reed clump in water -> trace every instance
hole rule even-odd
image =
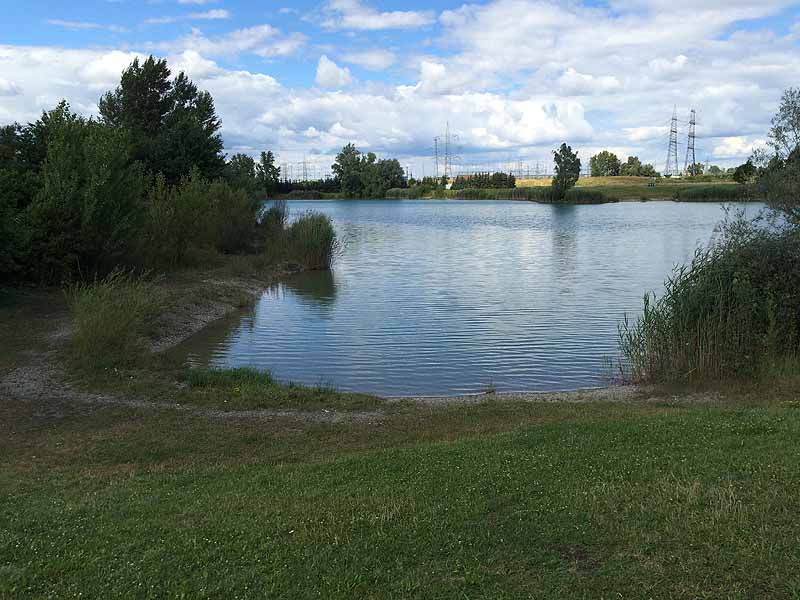
[[[331,219],[323,214],[310,211],[299,217],[289,225],[288,207],[285,201],[279,200],[264,212],[261,223],[264,239],[264,253],[270,263],[288,262],[300,265],[309,270],[327,270],[331,268],[334,259],[340,248],[339,242]]]
[[[330,269],[335,255],[338,249],[338,243],[334,227],[330,218],[322,213],[308,212],[291,224],[287,231],[288,249],[290,256],[310,270],[325,270]]]
[[[645,295],[642,316],[632,323],[626,318],[619,328],[620,347],[624,358],[621,368],[627,379],[642,382],[664,383],[712,381],[742,377],[752,378],[774,370],[777,365],[796,364],[798,353],[798,330],[800,326],[800,230],[762,230],[751,224],[739,221],[727,227],[720,241],[706,249],[698,250],[690,264],[678,267],[666,281],[664,294],[658,298],[650,294]]]

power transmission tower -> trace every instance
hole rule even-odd
[[[439,153],[440,145],[443,146],[443,168],[442,175],[450,179],[453,175],[453,165],[457,158],[453,153],[453,145],[458,142],[458,136],[449,134],[449,120],[446,125],[446,130],[444,135],[439,135],[434,138],[434,151],[437,179],[439,176]]]
[[[679,175],[679,170],[677,155],[678,144],[677,139],[678,132],[677,129],[677,109],[675,106],[671,122],[669,144],[665,170],[665,175]]]
[[[450,143],[449,124],[449,120],[446,124],[445,143],[445,155],[444,174],[449,180],[451,167],[450,160]]]
[[[696,135],[696,113],[693,108],[690,112],[688,139],[686,154],[684,168],[684,172],[691,176],[696,175],[695,139]]]
[[[434,137],[434,146],[435,168],[435,175],[438,180],[439,176],[439,136]]]

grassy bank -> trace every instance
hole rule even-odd
[[[743,202],[757,200],[751,187],[727,182],[710,183],[706,182],[689,183],[660,178],[653,186],[647,178],[630,177],[580,178],[576,187],[568,191],[564,202],[575,204],[594,204],[619,201],[675,200],[684,202]],[[513,189],[470,189],[456,190],[432,189],[425,187],[396,188],[387,191],[387,199],[414,199],[525,200],[546,203],[556,202],[552,193],[549,180],[537,179],[518,182],[518,187]]]
[[[616,177],[585,177],[578,180],[577,189],[602,193],[622,201],[659,200],[670,199],[691,202],[717,202],[750,201],[755,199],[752,189],[726,180],[721,180],[708,177],[699,177],[689,181],[685,179],[634,177],[620,176]],[[517,180],[517,188],[544,188],[550,185],[550,179]]]
[[[339,192],[322,192],[314,190],[294,190],[286,194],[279,194],[275,196],[276,199],[283,200],[307,200],[330,199],[340,199],[343,195]]]
[[[110,407],[87,413],[65,404],[53,417],[25,403],[3,402],[0,409],[6,435],[0,436],[0,595],[4,597],[234,597],[419,598],[578,597],[795,597],[800,588],[797,509],[800,481],[796,467],[796,440],[800,432],[798,403],[761,397],[757,405],[747,402],[699,404],[675,402],[588,405],[488,402],[471,406],[397,408],[372,419],[340,423],[310,423],[290,419],[220,419],[168,411],[152,412]]]

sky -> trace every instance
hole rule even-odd
[[[467,3],[454,1],[380,0],[102,0],[50,2],[0,0],[0,124],[32,121],[65,98],[78,113],[95,117],[99,97],[118,83],[121,71],[136,57],[165,56],[174,74],[181,70],[215,97],[227,153],[273,151],[286,170],[311,176],[325,173],[338,150],[348,142],[382,157],[396,157],[417,176],[434,174],[434,138],[451,131],[455,168],[551,168],[553,148],[566,141],[584,161],[604,148],[624,159],[633,154],[663,170],[667,154],[670,118],[678,110],[679,162],[684,163],[689,110],[697,110],[696,159],[729,167],[743,162],[755,147],[762,145],[784,88],[800,85],[800,3],[777,0],[748,1],[630,0],[593,1],[489,0]]]

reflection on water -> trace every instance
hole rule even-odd
[[[335,302],[336,298],[336,285],[335,276],[333,271],[324,271],[320,272],[315,272],[301,273],[288,278],[285,282],[285,287],[297,296],[300,300],[307,300],[307,305],[311,308],[323,308],[332,306]]]
[[[723,214],[716,204],[624,203],[595,206],[553,206],[516,202],[401,201],[290,202],[293,213],[319,209],[330,215],[347,245],[333,272],[303,273],[269,288],[251,310],[211,326],[177,349],[192,365],[249,366],[271,370],[278,379],[314,384],[323,380],[342,388],[390,395],[467,393],[479,391],[490,384],[501,391],[571,389],[605,384],[606,360],[617,353],[617,324],[624,314],[638,314],[645,290],[659,290],[672,267],[689,259],[699,243],[706,243]]]

